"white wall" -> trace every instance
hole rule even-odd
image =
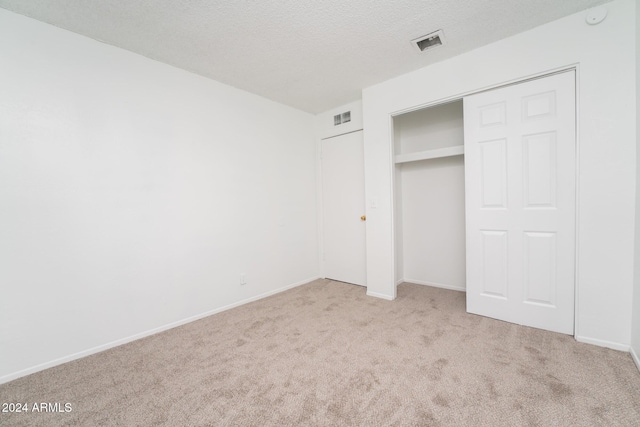
[[[313,116],[195,75],[0,9],[0,254],[0,378],[1,382],[138,337],[207,313],[316,278],[319,273],[316,213],[316,163]],[[240,273],[246,273],[248,284],[240,286]]]
[[[579,66],[578,94],[579,133],[578,222],[578,284],[576,338],[586,342],[622,349],[629,349],[634,261],[635,192],[636,171],[635,124],[635,79],[635,17],[633,0],[619,0],[607,4],[608,16],[600,25],[590,26],[585,23],[584,11],[366,89],[363,93],[366,183],[368,207],[367,216],[368,294],[395,298],[392,175],[390,114],[443,100],[572,65]]]
[[[631,340],[631,352],[638,367],[640,370],[640,169],[636,169],[636,212],[635,245],[636,250],[635,255],[635,268],[633,300],[632,335]],[[636,42],[635,46],[636,50],[636,140],[636,165],[640,164],[640,131],[640,6],[636,3],[636,15]]]

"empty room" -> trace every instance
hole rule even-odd
[[[195,426],[640,426],[640,32],[640,7],[636,0],[567,0],[229,1],[160,1],[0,0],[0,426],[186,425]]]

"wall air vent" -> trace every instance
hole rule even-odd
[[[335,126],[346,123],[351,121],[351,110],[340,114],[334,115],[334,126]]]
[[[437,31],[429,34],[418,38],[411,41],[412,45],[414,45],[420,52],[440,46],[444,45],[444,39],[442,29]]]

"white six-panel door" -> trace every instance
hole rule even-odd
[[[323,227],[324,277],[340,281],[366,286],[366,232],[365,223],[364,162],[364,150],[362,130],[322,140],[321,144],[322,158]]]
[[[470,96],[464,99],[467,268],[467,312],[529,326],[569,334],[574,332],[576,148],[575,74],[571,71]]]

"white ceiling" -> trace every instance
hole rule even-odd
[[[0,0],[1,7],[140,54],[312,113],[319,113],[358,99],[363,88],[573,13],[604,3],[608,0],[267,0]],[[410,44],[410,40],[439,29],[444,31],[446,46],[420,53]]]

